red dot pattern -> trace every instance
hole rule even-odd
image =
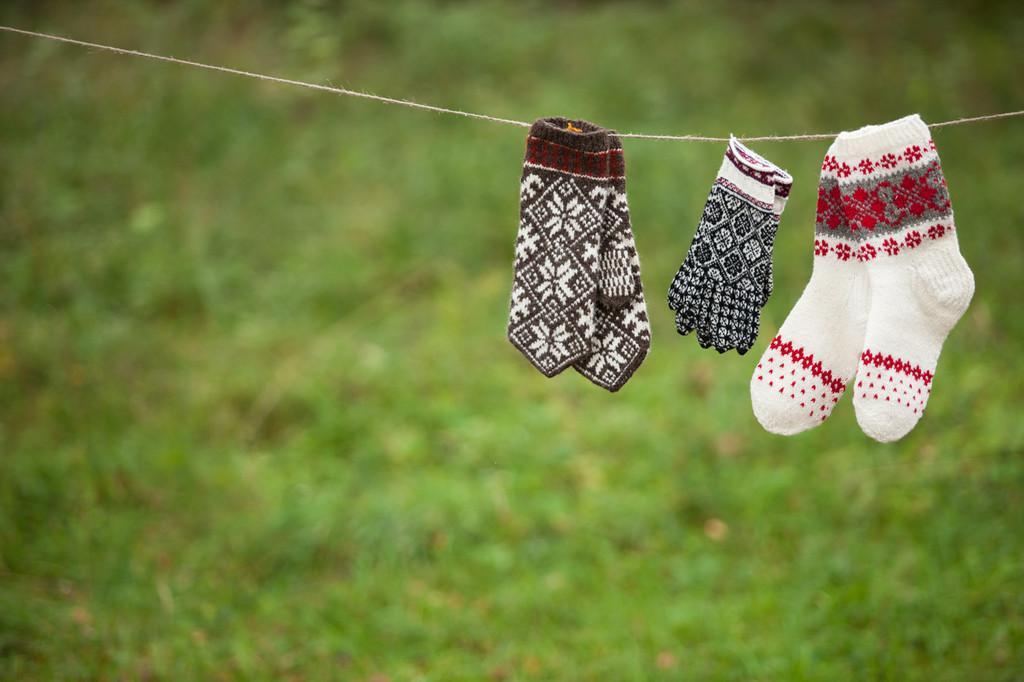
[[[916,414],[922,413],[930,395],[933,373],[907,360],[881,352],[874,352],[869,349],[862,353],[855,390],[857,398],[893,404]]]
[[[803,347],[783,339],[781,335],[774,338],[756,370],[755,379],[766,384],[773,390],[796,403],[812,418],[818,417],[823,421],[827,418],[845,390],[848,380],[831,371]]]

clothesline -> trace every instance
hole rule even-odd
[[[528,128],[532,123],[421,103],[409,100],[382,96],[367,92],[285,78],[140,51],[0,25],[0,30],[32,37],[97,49],[124,55],[139,57],[288,85],[381,102],[395,105]],[[619,138],[704,142],[728,142],[730,137],[633,133],[620,133]],[[768,141],[833,140],[838,132],[785,135],[738,136],[746,142]],[[1024,116],[1024,110],[1020,110],[979,116],[965,117],[929,124],[930,129],[976,122]]]

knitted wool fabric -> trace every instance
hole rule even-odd
[[[676,324],[678,332],[685,335],[695,331],[700,345],[705,348],[714,346],[720,353],[736,348],[741,355],[751,348],[758,333],[760,312],[772,290],[772,251],[780,217],[792,184],[791,175],[732,138],[704,208],[701,220],[686,257],[669,288],[668,299],[670,308],[677,311]]]
[[[833,156],[834,144],[826,156],[819,185],[812,275],[801,296],[757,364],[751,380],[752,412],[767,431],[782,435],[790,435],[812,428],[825,420],[838,402],[855,370],[867,322],[868,292],[864,264],[852,256],[854,249],[848,245],[834,252],[831,237],[840,234],[851,234],[842,205],[836,173],[828,163]]]
[[[520,217],[508,330],[509,339],[545,376],[554,376],[572,364],[595,383],[613,391],[621,387],[644,358],[650,337],[639,279],[639,267],[625,203],[624,163],[621,144],[606,130],[588,122],[551,118],[536,121],[530,129],[520,189]]]
[[[610,177],[610,193],[604,216],[604,237],[602,245],[598,283],[599,296],[595,310],[595,328],[589,357],[574,364],[576,370],[596,384],[613,392],[622,387],[644,360],[650,348],[651,336],[640,272],[640,262],[630,221],[626,191],[625,165],[621,142],[616,134],[610,133],[610,151],[618,157],[618,167],[613,167]]]
[[[974,291],[974,276],[959,251],[950,197],[934,142],[922,118],[914,115],[881,126],[871,126],[840,135],[824,164],[836,175],[846,222],[844,228],[833,231],[818,247],[824,258],[843,258],[853,252],[864,265],[870,295],[866,331],[855,381],[854,404],[858,422],[866,434],[883,443],[900,439],[920,420],[931,391],[937,362],[944,340],[968,307]]]

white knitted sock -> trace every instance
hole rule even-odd
[[[926,125],[916,114],[890,123],[841,134],[833,146],[842,202],[856,250],[864,264],[871,296],[865,339],[855,382],[854,404],[858,422],[867,435],[884,443],[900,439],[919,421],[928,400],[937,361],[945,338],[966,310],[974,291],[973,274],[959,252],[949,194],[936,150]]]
[[[791,435],[815,427],[827,418],[842,395],[856,367],[866,326],[868,292],[864,265],[854,258],[851,249],[841,247],[834,252],[830,245],[832,236],[848,230],[840,198],[836,173],[829,167],[831,148],[821,174],[815,232],[813,271],[805,290],[758,363],[751,380],[751,396],[754,415],[766,430],[781,435]]]

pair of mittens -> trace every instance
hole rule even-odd
[[[508,328],[509,341],[541,372],[551,378],[570,366],[596,384],[613,392],[621,388],[645,359],[650,346],[650,329],[640,275],[640,265],[629,218],[625,181],[625,166],[621,142],[615,133],[585,121],[546,117],[531,125],[520,187],[520,215]]]
[[[713,347],[721,353],[735,348],[741,356],[752,347],[759,331],[760,313],[772,291],[772,253],[779,222],[792,185],[790,174],[746,147],[735,138],[731,138],[722,163],[707,200],[695,235],[685,258],[670,286],[668,294],[669,307],[676,312],[676,326],[679,333],[685,335],[695,332],[700,345],[705,348]]]

